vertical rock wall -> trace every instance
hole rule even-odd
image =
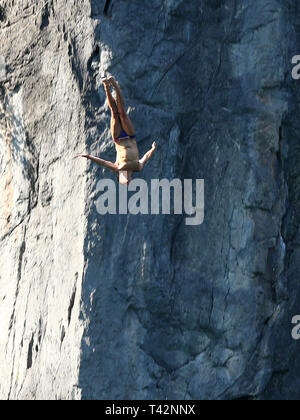
[[[1,140],[0,144],[1,196],[0,225],[1,229],[0,276],[1,325],[0,356],[1,373],[0,394],[4,399],[72,398],[81,394],[76,387],[79,368],[82,324],[79,319],[79,308],[81,297],[81,285],[84,263],[83,246],[86,229],[85,202],[86,175],[82,163],[75,166],[74,154],[85,143],[85,109],[82,104],[79,80],[79,61],[82,60],[82,72],[84,76],[84,63],[89,59],[93,29],[86,17],[89,12],[89,2],[79,8],[78,1],[66,8],[64,2],[8,1],[5,5],[6,17],[1,23],[1,51],[4,67],[1,83]]]

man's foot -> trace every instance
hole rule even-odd
[[[107,78],[108,82],[114,87],[117,87],[118,85],[117,81],[116,80],[113,76],[111,76]]]

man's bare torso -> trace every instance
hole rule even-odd
[[[136,171],[140,171],[139,154],[137,144],[135,139],[126,139],[115,142],[116,151],[117,153],[116,164],[119,170]]]

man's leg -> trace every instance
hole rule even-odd
[[[114,99],[110,90],[109,83],[107,79],[104,79],[103,82],[108,102],[111,112],[111,132],[113,139],[115,139],[119,137],[122,131],[122,128],[118,113],[118,108],[115,99]]]
[[[125,109],[125,102],[119,86],[114,77],[111,77],[107,79],[114,88],[115,88],[117,99],[117,107],[118,111],[121,121],[123,129],[125,130],[127,134],[131,136],[135,135],[135,130],[133,125]]]

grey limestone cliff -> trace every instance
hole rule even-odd
[[[293,55],[299,54],[300,28],[300,11],[296,0],[71,0],[9,0],[0,2],[0,332],[0,399],[299,399],[300,344],[291,338],[292,318],[299,313],[300,191],[299,122],[300,84],[291,77]],[[159,147],[142,175],[148,183],[153,178],[205,179],[205,221],[200,226],[186,226],[183,215],[99,215],[96,208],[97,182],[112,175],[85,160],[73,160],[77,153],[88,152],[114,161],[115,153],[109,130],[110,115],[101,80],[104,74],[114,74],[119,81],[136,128],[138,145],[142,155],[156,139]]]

